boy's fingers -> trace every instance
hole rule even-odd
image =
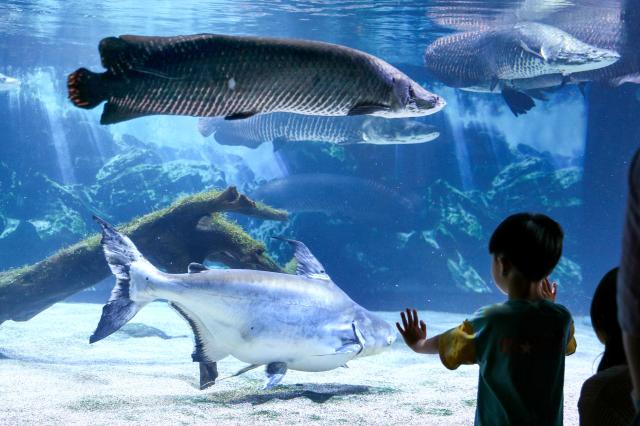
[[[413,314],[414,326],[418,327],[418,317],[417,310],[415,309],[413,309]]]
[[[412,326],[413,322],[412,314],[410,309],[408,307],[406,310],[407,320],[408,326]]]
[[[401,318],[404,329],[408,329],[407,320],[404,312],[401,312]]]
[[[396,326],[401,335],[405,334],[404,333],[404,331],[398,322],[396,322]]]
[[[425,335],[426,335],[426,326],[425,322],[421,320],[420,323],[421,330],[422,330]]]

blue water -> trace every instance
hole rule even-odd
[[[359,303],[374,309],[396,309],[410,303],[421,308],[466,311],[501,298],[490,277],[487,242],[493,228],[508,214],[525,210],[544,212],[559,220],[566,232],[564,260],[553,277],[560,283],[560,300],[576,312],[586,312],[597,280],[618,262],[628,162],[638,145],[638,88],[630,83],[618,88],[593,84],[582,94],[574,84],[556,89],[526,115],[515,118],[498,95],[470,93],[446,86],[427,74],[422,63],[425,46],[453,30],[436,25],[431,16],[461,13],[478,19],[519,11],[528,20],[570,6],[570,2],[531,2],[289,1],[170,1],[142,2],[8,1],[0,3],[0,72],[22,80],[20,89],[0,93],[0,271],[36,262],[98,230],[89,217],[94,211],[118,224],[171,204],[177,197],[231,184],[248,193],[266,181],[298,174],[327,173],[376,181],[409,199],[417,207],[408,220],[395,205],[376,207],[366,219],[352,213],[295,213],[286,225],[236,218],[249,234],[263,241],[272,257],[284,265],[292,254],[267,237],[284,234],[306,242],[336,282]],[[437,127],[441,137],[425,144],[402,146],[361,146],[334,148],[321,144],[297,144],[274,153],[269,143],[256,149],[223,146],[198,134],[195,117],[147,117],[109,126],[99,125],[101,109],[77,110],[66,98],[66,76],[78,67],[101,70],[97,46],[102,37],[124,34],[159,35],[193,34],[202,32],[315,39],[350,46],[383,58],[449,102],[444,111],[421,120]],[[131,165],[111,175],[102,166],[131,152],[139,153]],[[105,285],[91,301],[105,300]],[[131,176],[134,165],[140,165],[142,176]],[[328,199],[329,211],[343,200]],[[584,2],[584,9],[598,3]]]

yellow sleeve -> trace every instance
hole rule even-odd
[[[576,352],[577,344],[574,333],[575,333],[575,329],[573,321],[572,320],[570,327],[569,339],[568,342],[566,350],[566,356],[571,355]]]
[[[439,352],[440,358],[444,366],[452,370],[457,368],[463,364],[474,364],[476,361],[476,352],[474,340],[475,333],[470,322],[465,320],[461,325],[446,332],[440,335],[439,340]]]

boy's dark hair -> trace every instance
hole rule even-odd
[[[548,216],[542,214],[520,213],[509,216],[498,226],[491,237],[489,244],[489,252],[493,255],[503,256],[511,262],[524,277],[531,281],[538,281],[548,276],[560,260],[564,235],[561,226]]]
[[[605,350],[597,370],[599,372],[603,370],[616,365],[627,364],[623,343],[622,332],[617,319],[618,312],[616,295],[617,289],[617,280],[619,268],[616,267],[608,272],[601,280],[596,289],[593,297],[590,312],[592,326],[595,332],[605,336]]]

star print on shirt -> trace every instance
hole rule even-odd
[[[532,346],[529,344],[530,343],[525,341],[524,343],[520,345],[520,347],[522,351],[523,354],[530,354],[531,352]]]

